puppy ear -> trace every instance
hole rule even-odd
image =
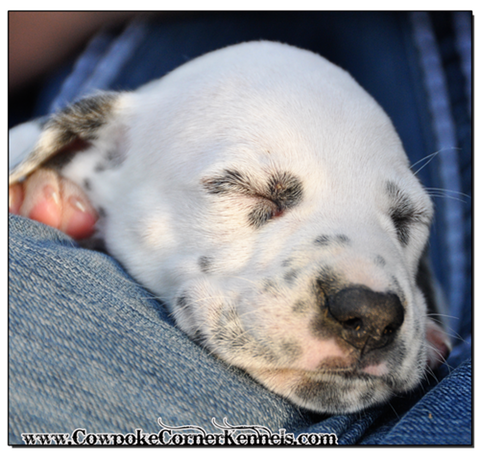
[[[103,92],[92,96],[83,98],[47,119],[44,118],[16,126],[9,131],[9,156],[10,166],[9,185],[19,182],[41,166],[48,164],[55,168],[60,168],[63,162],[68,161],[67,152],[78,151],[100,138],[103,130],[113,123],[119,108],[122,94],[113,92]]]
[[[428,253],[428,249],[425,249],[419,263],[416,280],[417,284],[423,293],[427,303],[427,310],[426,337],[428,346],[427,349],[427,361],[430,368],[434,369],[443,363],[448,356],[452,348],[451,341],[445,330],[447,326],[444,318],[447,311],[442,291],[432,271]]]

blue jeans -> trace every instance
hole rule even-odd
[[[65,234],[18,216],[10,216],[9,257],[9,444],[23,444],[22,433],[70,433],[82,427],[89,433],[121,432],[126,434],[139,428],[146,432],[159,432],[158,417],[170,426],[196,425],[215,433],[211,418],[237,425],[263,425],[274,431],[335,433],[340,444],[471,444],[471,368],[470,357],[471,317],[471,207],[469,198],[453,193],[453,198],[436,198],[437,215],[432,234],[431,250],[435,270],[451,306],[450,330],[459,336],[447,364],[414,391],[363,413],[331,417],[302,410],[263,388],[244,373],[223,363],[189,340],[175,325],[163,305],[130,277],[114,259],[102,253],[81,249]],[[443,188],[468,195],[471,191],[471,171],[468,55],[461,53],[469,41],[469,14],[345,13],[224,13],[134,22],[122,34],[98,34],[74,65],[66,65],[43,89],[34,115],[43,115],[95,88],[130,89],[161,75],[194,56],[234,42],[260,38],[283,41],[316,51],[347,69],[377,99],[393,119],[413,163],[436,151],[443,151],[418,174],[428,188]]]

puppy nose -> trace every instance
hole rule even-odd
[[[375,292],[368,288],[356,286],[344,289],[327,298],[328,311],[328,318],[332,320],[339,336],[353,346],[365,353],[371,350],[385,347],[391,343],[404,320],[404,309],[397,295],[393,293],[383,293]]]

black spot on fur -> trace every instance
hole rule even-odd
[[[302,350],[299,344],[295,342],[289,341],[284,341],[280,344],[282,356],[287,358],[291,362],[295,361],[298,357],[300,357],[302,353]]]
[[[207,274],[211,272],[211,267],[212,259],[208,257],[204,256],[201,256],[198,261],[198,266],[199,264],[200,269],[203,273]]]
[[[321,235],[316,238],[315,237],[314,244],[317,246],[324,247],[329,246],[333,244],[348,244],[351,242],[349,237],[343,234],[338,234],[340,235]]]
[[[107,169],[105,164],[103,163],[99,163],[95,165],[94,172],[102,172],[106,170]]]
[[[375,264],[380,267],[383,268],[386,266],[386,261],[384,257],[380,255],[376,255],[378,256],[375,256],[374,261]]]
[[[309,307],[307,302],[302,300],[297,300],[292,307],[292,312],[298,314],[303,314],[308,310],[308,306]]]
[[[264,285],[262,291],[262,292],[267,293],[275,294],[278,293],[278,286],[276,282],[272,279],[267,279],[264,281]]]
[[[247,356],[255,358],[260,358],[269,363],[275,363],[278,359],[277,355],[267,346],[255,339],[244,329],[237,312],[233,309],[228,309],[221,313],[221,317],[217,324],[213,328],[211,337],[209,341],[214,343],[218,346],[227,348],[229,352],[235,356]]]
[[[179,308],[184,309],[188,307],[189,303],[188,297],[184,295],[182,295],[178,297],[176,301],[176,304]]]
[[[98,216],[101,218],[105,218],[107,214],[106,215],[106,210],[102,207],[98,207],[97,212]]]
[[[120,149],[113,149],[108,151],[101,162],[97,163],[94,169],[95,172],[102,172],[106,170],[110,170],[119,168],[122,165],[126,158],[125,154],[122,153]]]
[[[83,188],[88,191],[92,189],[92,187],[90,179],[86,178],[83,181]]]
[[[291,258],[287,258],[289,259],[285,259],[282,263],[281,266],[284,267],[289,267],[293,261],[293,259]]]
[[[284,278],[285,281],[290,284],[293,284],[298,275],[298,271],[294,269],[292,269],[285,273]]]
[[[326,235],[321,235],[314,239],[314,244],[318,246],[326,246],[330,245],[331,241],[331,237]]]
[[[348,401],[346,393],[334,383],[332,382],[321,380],[314,380],[306,378],[295,386],[295,393],[298,397],[303,399],[311,404],[317,402],[320,404],[323,409],[339,411],[343,408],[347,409],[353,405],[353,399]]]
[[[113,169],[117,168],[124,162],[125,158],[125,156],[119,153],[116,149],[112,149],[107,152],[106,159],[109,165],[109,169]]]
[[[348,236],[341,234],[339,236],[338,234],[335,238],[336,241],[342,244],[349,244],[350,242],[350,240]]]

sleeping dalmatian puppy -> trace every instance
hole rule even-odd
[[[427,306],[435,303],[425,253],[433,211],[431,201],[410,168],[399,137],[384,111],[347,73],[314,53],[278,43],[254,42],[227,47],[196,59],[132,93],[100,93],[79,101],[45,121],[28,123],[11,130],[11,191],[20,195],[12,211],[34,218],[40,202],[75,202],[84,218],[67,227],[53,210],[50,222],[75,236],[99,240],[137,279],[165,302],[182,331],[226,362],[244,369],[262,384],[300,406],[319,412],[342,413],[358,411],[416,387],[428,367],[435,368],[449,352],[449,340],[440,326],[427,316]]]

